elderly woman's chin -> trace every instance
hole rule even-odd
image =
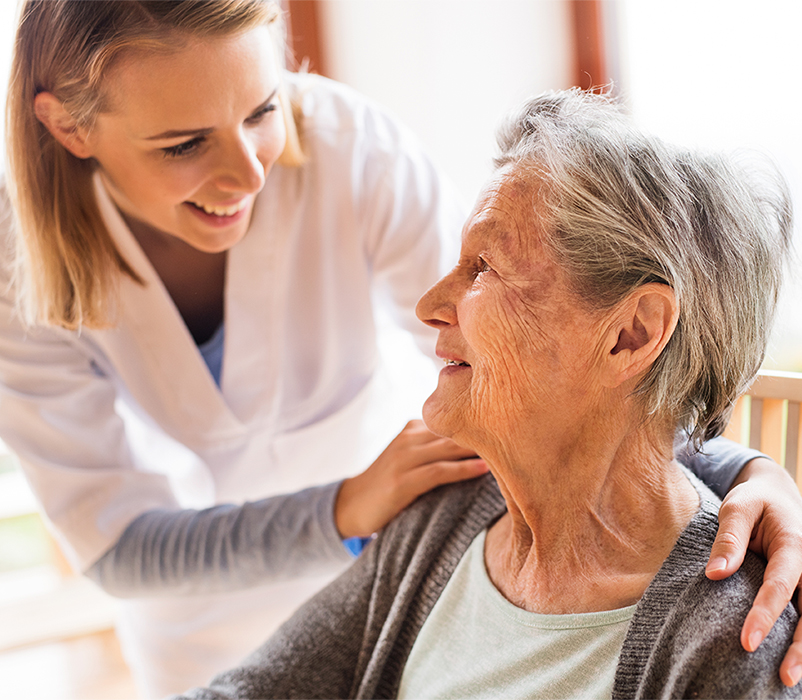
[[[455,434],[458,422],[455,413],[454,406],[448,401],[442,388],[438,382],[437,388],[433,392],[425,401],[422,410],[422,417],[427,427],[434,433],[443,437],[453,438]]]

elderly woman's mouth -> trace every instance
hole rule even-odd
[[[462,361],[450,359],[444,359],[445,366],[460,366],[471,367],[468,363]]]

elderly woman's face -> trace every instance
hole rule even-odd
[[[483,192],[465,226],[459,264],[421,299],[416,310],[420,319],[439,330],[437,353],[445,362],[436,389],[426,402],[423,411],[427,425],[438,434],[463,438],[462,443],[477,449],[483,444],[482,435],[514,440],[515,430],[550,430],[549,425],[574,414],[593,392],[592,370],[599,346],[598,319],[570,292],[563,273],[544,248],[538,219],[539,199],[538,183],[504,168]]]

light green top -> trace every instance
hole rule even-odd
[[[485,530],[473,540],[418,635],[404,669],[398,697],[402,700],[437,698],[610,698],[618,659],[635,605],[616,610],[581,614],[547,615],[528,612],[507,601],[490,581],[484,562]]]

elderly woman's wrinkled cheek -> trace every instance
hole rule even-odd
[[[499,427],[504,423],[530,413],[534,405],[549,397],[549,379],[560,362],[547,328],[543,327],[542,322],[515,294],[501,298],[483,314],[484,322],[477,325],[472,345],[476,354],[473,361],[473,377],[471,385],[471,405],[486,424],[491,423]]]

